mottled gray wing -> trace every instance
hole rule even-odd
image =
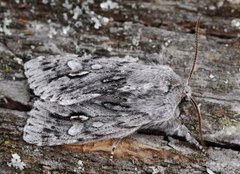
[[[106,109],[102,109],[98,107],[94,108],[97,110],[91,110],[95,107],[91,105],[89,109],[89,103],[71,105],[71,107],[67,106],[62,106],[56,103],[38,100],[34,104],[34,108],[29,112],[30,117],[27,121],[27,123],[24,129],[24,140],[31,144],[35,144],[40,146],[45,145],[77,144],[82,144],[103,139],[125,137],[134,132],[143,124],[148,122],[149,119],[146,119],[143,114],[132,113],[132,116],[123,113],[119,115],[121,113],[115,112],[111,112]],[[69,117],[63,116],[62,112],[64,115],[69,114]],[[93,115],[86,115],[84,112],[88,113]],[[101,111],[106,111],[105,113],[101,112]]]
[[[73,55],[67,55],[63,56],[54,56],[45,58],[43,57],[39,57],[28,62],[24,65],[26,75],[29,83],[35,94],[44,100],[48,100],[52,102],[57,102],[62,105],[69,105],[91,99],[102,95],[98,92],[104,92],[115,85],[111,83],[102,83],[102,82],[111,80],[111,77],[117,78],[125,78],[121,74],[117,77],[117,65],[115,61],[110,62],[106,59],[102,59],[99,64],[98,60],[92,59],[86,56],[86,57],[77,58],[77,56]]]
[[[103,139],[124,137],[134,132],[142,127],[151,126],[172,118],[174,115],[175,110],[183,95],[183,84],[178,76],[167,66],[154,65],[154,66],[140,64],[132,61],[135,59],[107,58],[95,58],[86,56],[80,57],[71,55],[44,58],[40,57],[32,60],[25,64],[25,72],[29,83],[35,94],[41,98],[35,102],[33,110],[29,114],[30,116],[24,129],[24,138],[27,142],[40,145],[50,145],[76,143],[80,144]]]

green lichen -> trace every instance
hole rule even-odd
[[[3,65],[3,69],[2,70],[4,77],[7,77],[11,72],[11,68],[7,65]]]
[[[4,143],[4,145],[10,145],[12,143],[8,140],[5,140]]]
[[[240,122],[237,121],[233,119],[227,117],[223,117],[220,121],[221,122],[219,122],[222,129],[228,127],[235,127],[240,130]]]

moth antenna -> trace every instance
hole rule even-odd
[[[190,72],[187,82],[188,85],[188,81],[189,82],[191,78],[196,64],[198,56],[198,48],[199,44],[198,39],[199,41],[199,29],[200,17],[199,17],[196,24],[195,29],[195,53],[194,60],[191,71]]]
[[[202,117],[199,107],[198,107],[196,102],[195,101],[191,96],[190,99],[190,100],[194,107],[197,113],[199,126],[199,136],[201,145],[204,145],[204,142],[202,128]]]

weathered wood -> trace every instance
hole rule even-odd
[[[3,0],[0,4],[0,19],[12,19],[12,23],[6,26],[12,33],[9,37],[0,32],[0,42],[1,80],[0,91],[2,96],[12,98],[0,106],[7,108],[11,103],[11,110],[1,109],[0,120],[0,173],[10,173],[21,172],[6,164],[11,161],[11,153],[18,153],[27,166],[21,173],[43,173],[49,171],[80,173],[151,173],[155,171],[169,173],[189,173],[193,172],[200,173],[211,171],[223,173],[238,173],[240,168],[239,164],[240,158],[239,116],[240,112],[240,80],[239,35],[240,29],[238,23],[240,14],[239,1],[213,1],[209,2],[201,1],[166,1],[162,0],[152,1],[118,1],[119,8],[106,10],[100,7],[101,2],[97,1],[93,4],[79,4],[85,7],[84,13],[78,16],[78,20],[74,20],[69,10],[62,6],[65,1],[58,1],[56,6],[39,2],[33,2],[26,4]],[[206,155],[183,141],[170,138],[167,140],[161,136],[143,135],[138,134],[122,142],[117,150],[115,163],[109,163],[109,153],[97,152],[90,152],[96,149],[109,150],[112,142],[108,141],[93,145],[86,145],[82,147],[84,152],[75,151],[76,147],[39,147],[26,144],[22,139],[22,131],[27,119],[26,113],[22,111],[18,104],[28,105],[26,96],[20,91],[13,95],[11,90],[17,91],[17,88],[10,84],[14,83],[18,86],[22,84],[27,88],[23,74],[23,68],[20,60],[26,61],[33,57],[44,55],[48,56],[65,53],[72,53],[82,55],[86,53],[107,56],[133,56],[148,64],[161,64],[168,65],[184,79],[189,73],[194,53],[194,27],[198,14],[201,14],[199,60],[190,85],[194,96],[201,105],[201,111],[204,118],[204,135],[207,147]],[[194,132],[198,132],[194,111],[189,105],[183,105],[183,122]],[[90,10],[101,16],[112,18],[107,24],[101,23],[102,18],[98,18],[102,26],[98,30],[95,22],[90,19],[98,16],[91,16]],[[77,21],[81,21],[83,25],[79,27],[75,25]],[[68,22],[64,18],[63,13],[68,13]],[[83,161],[84,172],[80,161]],[[70,24],[70,31],[66,28]],[[14,78],[17,82],[8,82],[13,80]],[[51,18],[51,23],[46,21]],[[76,8],[76,3],[72,8]],[[8,30],[4,33],[8,35]]]

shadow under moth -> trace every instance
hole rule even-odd
[[[108,139],[120,139],[132,134],[139,130],[155,127],[169,135],[176,135],[185,137],[189,142],[199,146],[199,143],[191,135],[186,127],[178,122],[179,112],[179,105],[184,98],[189,99],[197,111],[200,123],[200,139],[202,142],[201,123],[201,116],[198,107],[191,96],[191,89],[188,85],[197,59],[198,33],[196,30],[196,47],[194,63],[188,81],[184,80],[175,73],[169,66],[161,65],[148,65],[139,63],[137,59],[132,57],[125,58],[113,57],[109,58],[103,57],[95,57],[87,55],[81,57],[71,54],[45,57],[41,56],[27,62],[24,66],[26,76],[31,89],[38,98],[34,103],[33,109],[29,113],[29,118],[24,128],[24,132],[23,139],[29,143],[41,146],[45,145],[80,144]],[[196,28],[198,30],[199,21]]]

